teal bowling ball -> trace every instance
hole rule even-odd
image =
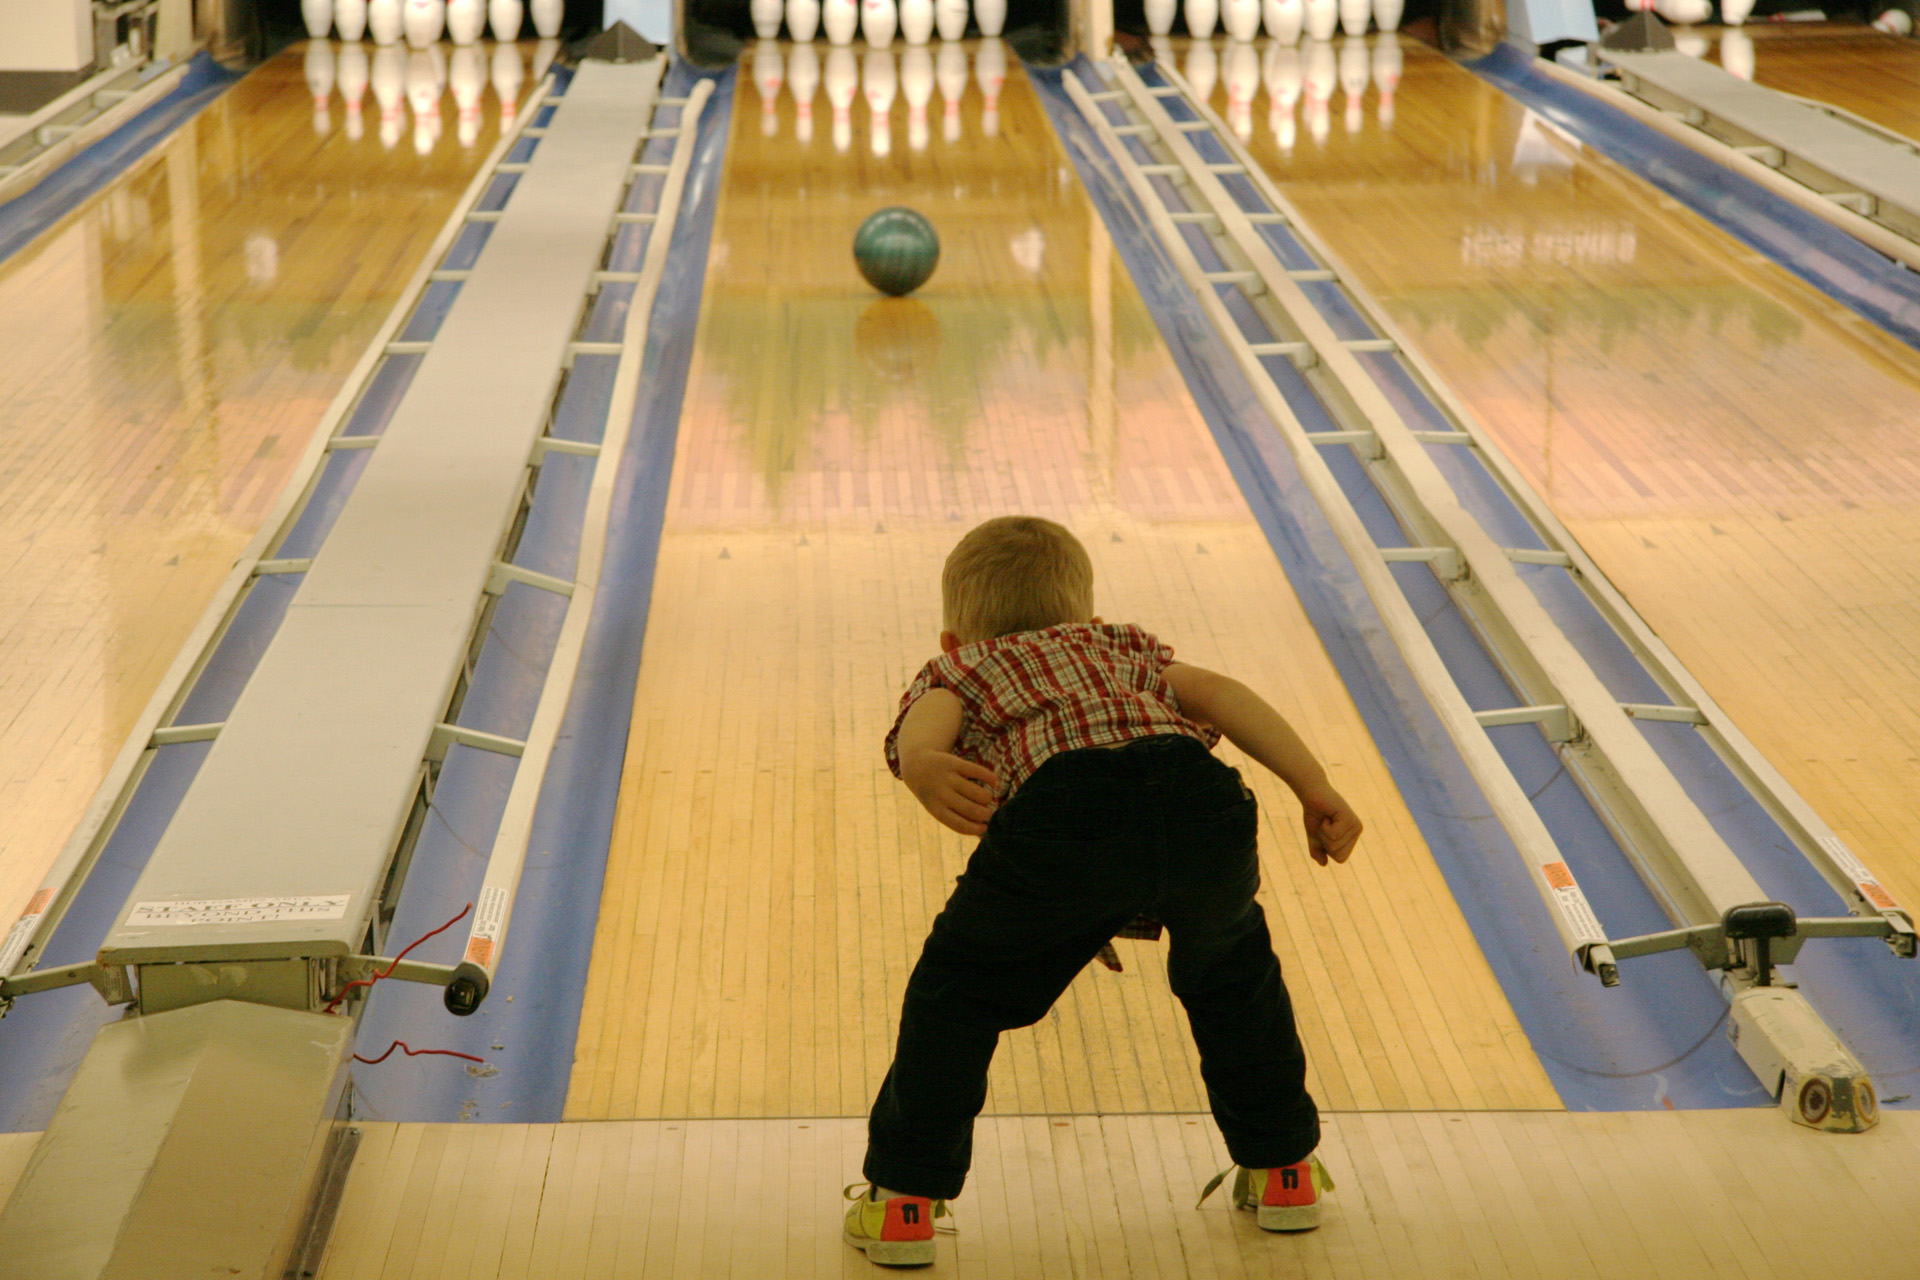
[[[854,259],[864,279],[876,289],[891,296],[905,296],[922,286],[933,273],[940,256],[939,238],[933,226],[923,215],[905,207],[891,207],[874,213],[863,222],[854,239]]]

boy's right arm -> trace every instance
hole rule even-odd
[[[916,698],[903,717],[895,744],[901,779],[930,814],[948,828],[965,835],[983,835],[993,811],[997,780],[991,769],[953,754],[952,747],[958,742],[963,725],[964,703],[951,690],[937,687]]]
[[[1346,862],[1362,830],[1362,823],[1342,796],[1330,786],[1323,768],[1286,720],[1271,705],[1238,680],[1181,662],[1167,665],[1164,674],[1187,718],[1214,726],[1232,742],[1288,784],[1302,804],[1309,849],[1316,862]]]

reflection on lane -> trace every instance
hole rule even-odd
[[[360,41],[309,40],[303,55],[303,74],[313,102],[313,130],[323,138],[334,128],[333,101],[336,90],[344,107],[344,132],[355,143],[365,135],[365,101],[370,90],[379,119],[378,135],[383,148],[394,149],[405,133],[407,113],[412,114],[414,151],[423,158],[432,152],[444,133],[443,102],[450,93],[453,100],[457,140],[464,149],[476,146],[490,112],[503,132],[513,125],[524,84],[541,80],[559,49],[559,40],[543,39],[531,48],[531,76],[528,71],[528,48],[512,43],[454,45],[450,50],[438,43],[415,49],[396,44],[371,47]]]

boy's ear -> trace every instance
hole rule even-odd
[[[961,642],[957,635],[951,631],[943,630],[939,637],[939,644],[943,653],[949,654],[961,647]]]

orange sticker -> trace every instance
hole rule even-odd
[[[490,962],[494,944],[492,939],[479,937],[470,938],[465,957],[467,962],[486,967]]]
[[[42,888],[33,896],[22,915],[37,915],[43,912],[54,895],[54,890],[50,888]]]
[[[1897,909],[1897,903],[1888,892],[1875,882],[1863,881],[1858,886],[1863,896],[1877,908],[1883,910]]]
[[[1575,886],[1575,880],[1564,862],[1553,862],[1542,866],[1542,873],[1548,885],[1555,889],[1567,889]]]

